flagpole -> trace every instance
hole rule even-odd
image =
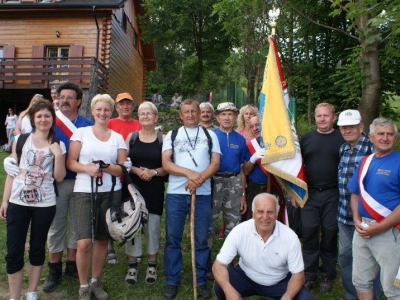
[[[273,39],[275,39],[276,33],[276,29],[277,23],[276,21],[280,13],[280,9],[278,8],[274,8],[270,10],[269,10],[268,14],[271,20],[270,24],[271,28],[271,35]],[[267,193],[271,193],[271,176],[273,175],[268,172],[267,181]]]

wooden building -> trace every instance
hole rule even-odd
[[[50,87],[66,81],[79,83],[85,91],[81,113],[90,115],[90,100],[96,93],[108,93],[113,97],[122,92],[129,92],[137,103],[144,101],[146,73],[156,68],[154,50],[152,43],[144,44],[140,38],[140,30],[137,17],[145,13],[140,0],[0,0],[0,119],[3,123],[9,106],[18,112],[25,109],[34,94],[42,94],[50,100]]]

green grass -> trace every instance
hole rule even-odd
[[[106,264],[102,276],[102,282],[105,289],[109,295],[109,299],[162,299],[161,296],[164,284],[163,265],[163,251],[165,239],[164,220],[162,222],[161,246],[158,259],[158,277],[157,282],[153,285],[147,285],[144,281],[147,258],[144,255],[143,260],[139,265],[139,281],[137,285],[133,287],[125,283],[124,279],[126,274],[127,268],[126,257],[124,253],[124,247],[121,248],[116,245],[116,250],[118,259],[118,263],[114,265],[110,265]],[[179,287],[177,300],[186,300],[193,299],[193,292],[191,278],[191,273],[190,240],[187,236],[189,226],[187,225],[184,233],[182,245],[182,250],[184,262],[183,279]],[[79,286],[77,282],[64,278],[55,292],[48,294],[43,293],[42,286],[48,271],[46,264],[38,290],[41,300],[60,299],[77,299]],[[9,299],[8,283],[5,266],[6,244],[6,226],[4,221],[0,221],[0,300]],[[317,291],[313,291],[314,299],[321,300],[333,300],[339,297],[343,296],[343,289],[341,285],[339,267],[337,267],[338,271],[338,277],[334,281],[334,286],[332,292],[322,294]],[[9,154],[0,153],[0,187],[2,192],[4,189],[5,173],[3,167],[3,159]],[[223,240],[215,239],[214,243],[213,258],[215,258],[217,251],[222,245]],[[27,271],[25,276],[24,293],[26,293],[28,280]],[[26,255],[25,257],[26,264],[25,268],[26,272],[28,264]],[[263,299],[260,297],[252,297],[248,299]],[[212,287],[212,283],[210,281],[207,286]],[[146,249],[142,252],[146,254]]]

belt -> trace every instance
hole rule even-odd
[[[266,188],[267,186],[267,184],[264,184],[252,182],[249,181],[248,184],[250,186],[252,186],[260,188]]]
[[[217,173],[213,176],[216,177],[221,177],[226,178],[235,177],[240,173],[238,172],[224,172],[222,173]]]
[[[315,190],[321,192],[326,190],[335,189],[333,188],[338,188],[338,185],[336,184],[332,184],[334,185],[322,186],[324,187],[313,186],[309,186],[309,189]]]

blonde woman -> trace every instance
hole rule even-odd
[[[78,129],[72,136],[68,153],[67,164],[68,169],[77,173],[73,194],[75,226],[77,242],[77,251],[76,260],[80,284],[79,299],[90,299],[92,294],[98,299],[107,299],[108,295],[101,286],[99,281],[107,253],[108,241],[110,237],[105,219],[105,215],[109,205],[109,199],[112,186],[112,176],[116,176],[116,183],[113,194],[112,205],[118,205],[121,195],[121,183],[119,178],[122,174],[122,169],[116,164],[123,164],[127,156],[126,145],[121,135],[106,127],[114,108],[114,101],[108,94],[98,95],[91,100],[91,112],[94,118],[94,125]],[[95,239],[94,249],[92,254],[92,239]],[[89,284],[89,274],[90,268],[92,277]],[[98,163],[101,159],[103,163]]]
[[[258,110],[255,106],[251,105],[244,105],[240,110],[238,118],[238,127],[236,131],[240,134],[247,139],[251,139],[254,137],[253,136],[250,130],[250,126],[249,122],[251,118],[255,116],[259,116],[259,114]]]
[[[30,133],[32,130],[30,119],[28,114],[29,108],[39,100],[45,100],[44,96],[40,94],[35,94],[30,101],[30,103],[27,109],[20,113],[15,128],[15,135],[18,135],[22,133]]]

